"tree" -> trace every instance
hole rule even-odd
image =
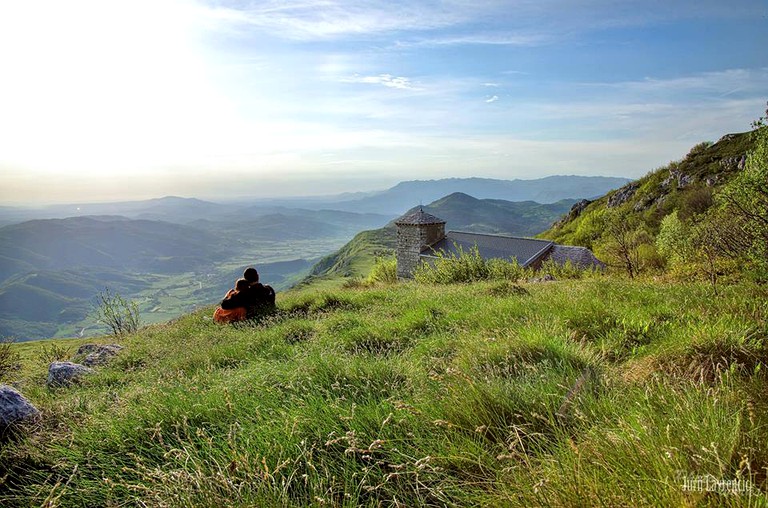
[[[128,302],[115,292],[114,294],[107,288],[99,293],[94,310],[97,320],[109,327],[113,335],[118,336],[136,332],[141,326],[138,304],[133,301]]]
[[[691,251],[690,233],[688,225],[679,219],[677,209],[663,218],[661,222],[659,232],[656,238],[656,245],[659,253],[670,262],[674,264],[687,261],[690,257]]]
[[[733,223],[738,225],[738,233],[743,237],[740,243],[747,246],[741,253],[755,270],[760,280],[768,280],[768,124],[768,108],[765,115],[753,123],[754,130],[752,134],[754,141],[753,149],[748,155],[744,170],[726,186],[721,194],[723,213],[730,215]]]
[[[641,270],[641,245],[652,244],[652,239],[646,230],[642,228],[637,217],[616,212],[612,212],[607,218],[602,238],[602,249],[606,256],[609,265],[620,267],[626,271],[630,278],[634,278]]]

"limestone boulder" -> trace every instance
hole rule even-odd
[[[57,387],[68,386],[81,380],[83,376],[93,373],[93,369],[81,364],[69,362],[63,362],[57,361],[50,364],[47,379],[47,386],[52,387]]]
[[[116,344],[96,345],[98,344],[86,344],[79,347],[75,355],[75,358],[82,358],[82,364],[88,367],[100,366],[107,363],[123,349],[123,346]]]
[[[39,411],[22,394],[12,387],[5,385],[0,385],[0,431],[4,430],[10,426],[34,419],[39,415]]]

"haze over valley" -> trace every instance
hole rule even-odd
[[[135,202],[87,203],[26,208],[10,207],[0,209],[0,220],[7,225],[0,228],[0,335],[20,340],[100,334],[105,330],[94,323],[93,304],[97,295],[106,288],[138,302],[146,322],[166,321],[192,309],[217,303],[246,266],[257,265],[263,280],[281,291],[301,280],[321,258],[334,252],[361,231],[380,228],[421,200],[438,208],[451,223],[466,230],[501,232],[522,235],[538,234],[567,211],[576,199],[598,196],[629,181],[621,178],[551,177],[542,180],[512,181],[477,179],[450,179],[427,182],[403,182],[390,189],[352,196],[218,203],[191,198],[168,197]],[[484,198],[503,196],[530,201],[485,200],[453,192],[458,188],[467,189]],[[537,204],[534,200],[558,200],[548,204]],[[442,205],[443,200],[453,205],[450,210]],[[436,200],[443,192],[450,196]]]

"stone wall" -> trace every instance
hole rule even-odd
[[[413,272],[419,264],[420,260],[419,254],[424,248],[434,244],[445,236],[445,224],[426,224],[422,225],[408,224],[399,224],[397,234],[397,276],[401,278],[412,278]]]

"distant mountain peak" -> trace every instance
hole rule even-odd
[[[466,193],[462,192],[454,192],[432,203],[432,206],[443,205],[449,203],[455,203],[457,204],[462,203],[470,205],[476,204],[480,201],[479,199]]]

